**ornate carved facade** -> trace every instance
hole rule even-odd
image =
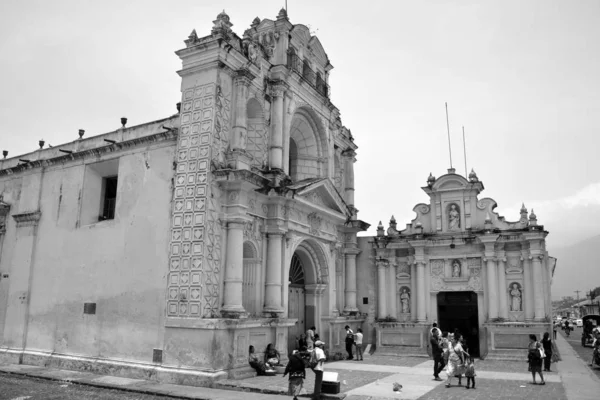
[[[38,351],[92,357],[100,353],[129,362],[130,369],[157,365],[193,376],[199,382],[220,378],[224,371],[235,377],[253,372],[247,364],[248,345],[253,344],[260,353],[271,342],[286,356],[299,334],[314,325],[332,349],[343,346],[343,325],[363,322],[357,308],[356,256],[360,253],[355,235],[369,226],[358,219],[354,201],[354,165],[357,147],[330,99],[329,74],[333,68],[320,42],[304,24],[292,24],[282,9],[274,20],[256,18],[240,37],[234,32],[228,14],[219,13],[206,37],[191,31],[184,48],[176,52],[181,60],[182,93],[177,115],[130,129],[125,127],[114,132],[69,143],[0,162],[0,271],[12,280],[0,281],[0,345],[10,354],[26,354],[30,347]],[[82,304],[95,304],[98,315],[72,321],[63,314],[78,315]],[[91,336],[79,338],[76,347],[51,345],[83,331]],[[115,182],[116,198],[102,199],[107,178]],[[115,217],[98,217],[98,209],[110,199]],[[52,321],[50,327],[24,322],[29,318]],[[48,304],[47,291],[61,294],[55,303]],[[26,311],[20,305],[28,296],[32,299]],[[51,255],[60,247],[60,261]],[[112,351],[95,348],[100,343]]]
[[[492,355],[502,349],[503,343],[493,338],[506,338],[509,347],[517,348],[527,340],[513,324],[526,324],[533,329],[546,329],[551,313],[550,286],[556,260],[548,255],[545,243],[547,231],[539,224],[533,211],[529,214],[523,205],[520,217],[516,222],[509,222],[495,212],[496,202],[489,198],[477,198],[484,186],[473,171],[466,180],[450,169],[447,174],[436,180],[431,174],[424,189],[430,198],[429,204],[419,204],[414,207],[416,218],[409,223],[404,230],[399,230],[393,216],[387,231],[380,222],[376,238],[361,238],[361,248],[372,247],[373,262],[361,255],[359,262],[370,264],[377,281],[377,307],[376,320],[380,321],[379,344],[385,345],[381,338],[387,338],[390,347],[413,334],[426,335],[428,326],[435,321],[439,322],[443,330],[453,331],[459,329],[481,353]],[[385,321],[397,321],[401,323],[391,328]],[[424,342],[415,340],[414,345],[419,348]],[[391,339],[394,335],[398,336],[395,342]],[[414,328],[421,323],[424,328]],[[391,279],[396,283],[389,285]]]

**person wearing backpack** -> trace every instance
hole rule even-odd
[[[321,388],[323,377],[324,366],[324,362],[326,358],[323,348],[325,343],[319,340],[314,343],[315,347],[311,356],[310,365],[312,369],[315,374],[315,383],[313,393],[313,400],[321,400]]]

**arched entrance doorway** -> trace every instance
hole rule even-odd
[[[305,292],[305,278],[304,267],[301,258],[295,252],[290,263],[288,286],[288,318],[295,318],[298,320],[295,326],[290,327],[288,333],[288,355],[297,347],[297,340],[302,333],[306,331],[305,322],[306,311]]]
[[[438,314],[438,322],[440,330],[452,333],[457,329],[464,337],[469,348],[468,351],[472,356],[480,357],[479,338],[478,305],[476,292],[462,291],[460,292],[441,292],[437,294]]]
[[[320,317],[323,305],[323,295],[327,286],[328,278],[328,262],[322,245],[313,239],[305,239],[300,242],[294,250],[290,259],[287,281],[287,304],[288,318],[297,318],[297,323],[288,329],[288,348],[290,352],[297,347],[297,338],[311,326],[315,326],[319,334],[321,328]]]

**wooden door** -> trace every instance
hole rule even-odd
[[[297,349],[297,339],[299,339],[300,335],[305,332],[305,291],[303,286],[289,285],[288,304],[288,318],[296,318],[297,320],[296,324],[288,329],[288,354],[291,354],[292,350]]]

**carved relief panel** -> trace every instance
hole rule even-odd
[[[175,317],[210,317],[218,314],[222,227],[218,221],[220,191],[217,185],[212,185],[209,181],[210,162],[222,163],[224,149],[227,145],[229,130],[230,89],[223,90],[215,84],[208,84],[186,89],[183,94],[180,132],[177,147],[177,160],[171,225],[167,305],[167,315]]]

